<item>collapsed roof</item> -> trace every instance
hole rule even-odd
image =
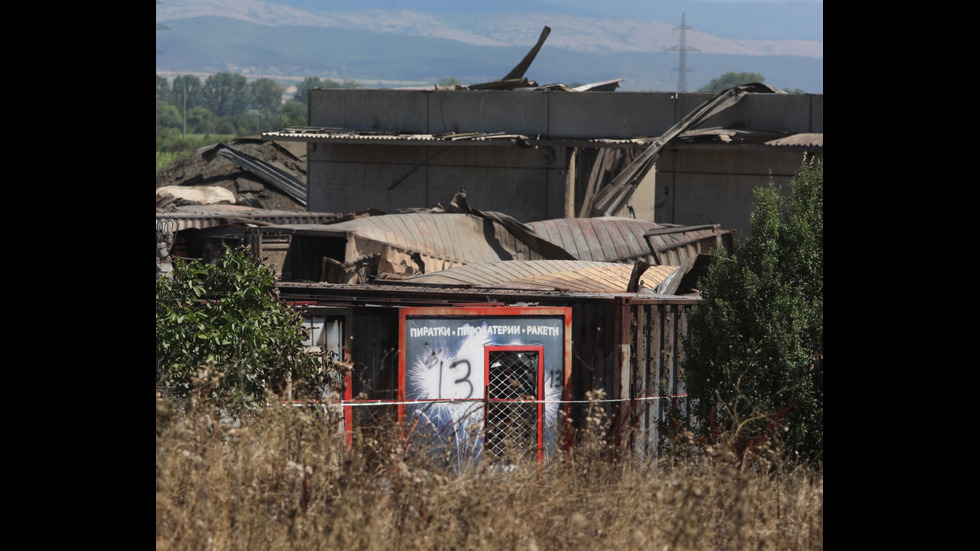
[[[575,293],[607,293],[650,292],[664,281],[676,270],[677,266],[656,266],[648,268],[638,275],[639,280],[630,289],[635,267],[627,264],[577,260],[505,260],[494,262],[468,265],[447,269],[436,273],[416,275],[400,280],[399,284],[444,287],[456,287],[498,289],[542,290]]]
[[[175,256],[199,250],[201,255],[220,253],[219,243],[249,243],[257,257],[272,261],[283,281],[308,281],[348,284],[402,281],[419,275],[429,276],[466,265],[470,269],[442,276],[466,278],[500,269],[499,278],[512,272],[526,276],[553,274],[540,284],[598,292],[636,292],[642,287],[650,289],[663,282],[672,271],[690,257],[720,249],[730,250],[734,232],[720,230],[717,225],[691,226],[661,224],[625,218],[554,219],[524,224],[503,213],[480,211],[469,206],[462,191],[445,207],[391,214],[366,212],[340,218],[278,224],[243,216],[202,232],[195,227],[177,232],[172,251]],[[411,283],[444,285],[454,280],[420,276]],[[627,286],[636,268],[661,267]],[[533,281],[517,281],[512,278],[500,284],[535,285]],[[553,275],[555,271],[584,270],[586,274]],[[481,280],[468,281],[474,286]]]
[[[626,263],[645,262],[651,265],[678,265],[691,256],[719,249],[730,251],[734,245],[735,230],[721,230],[719,224],[688,226],[676,224],[663,224],[622,217],[596,217],[592,218],[566,218],[531,222],[526,225],[546,239],[565,249],[576,259]]]

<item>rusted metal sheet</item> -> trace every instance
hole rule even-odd
[[[626,79],[616,79],[612,80],[587,84],[575,87],[570,87],[563,83],[554,83],[538,86],[534,91],[549,91],[572,92],[603,91],[614,91],[620,87],[620,83]]]
[[[244,240],[246,227],[282,224],[326,224],[342,218],[339,214],[269,210],[237,205],[195,205],[175,207],[167,211],[156,211],[156,231],[177,249],[172,250],[170,255],[182,257],[193,256],[192,249],[201,254],[203,243],[189,247],[188,240],[196,241],[214,239],[225,241],[233,234]],[[206,231],[193,237],[185,234],[192,230]],[[281,262],[281,255],[276,255],[277,261]],[[267,249],[275,248],[270,245]]]
[[[632,163],[636,157],[635,151],[631,149],[621,149],[599,148],[586,185],[578,217],[587,219],[593,211],[593,203],[597,192],[622,169]]]
[[[629,263],[641,260],[654,264],[658,263],[643,236],[645,232],[663,227],[652,222],[621,217],[598,217],[594,218],[575,218],[553,219],[526,223],[535,232],[571,253],[576,259],[609,262],[625,262]]]
[[[536,43],[517,66],[514,67],[504,78],[504,80],[520,78],[523,77],[543,45],[552,30],[549,26],[544,26],[540,35]]]
[[[519,222],[501,213],[483,212],[470,208],[458,194],[449,207],[436,211],[370,216],[328,224],[284,225],[258,229],[264,234],[279,233],[292,235],[290,254],[283,271],[283,277],[342,283],[364,283],[371,279],[398,278],[424,273],[430,273],[461,265],[511,260],[573,259],[569,253],[534,232]]]
[[[436,286],[456,286],[505,289],[548,290],[576,293],[626,293],[632,270],[632,265],[592,261],[545,260],[522,261],[513,260],[455,267],[431,274],[417,275],[401,280],[402,284]],[[656,266],[644,272],[639,284],[646,289],[654,289],[676,269],[672,266]]]
[[[736,235],[735,230],[722,230],[719,224],[690,226],[670,226],[648,230],[643,235],[652,250],[657,263],[668,263],[674,265],[681,265],[687,260],[701,254],[710,253],[717,250],[724,250],[731,253]]]
[[[328,223],[341,219],[341,214],[329,213],[286,211],[263,209],[241,205],[227,204],[218,204],[214,205],[191,205],[172,207],[167,210],[157,210],[156,215],[157,222],[165,220],[176,226],[178,230],[192,227],[203,228],[227,224],[232,219],[248,220],[256,223],[273,224],[321,224]]]
[[[466,214],[447,213],[443,214],[421,213],[410,213],[364,218],[331,225],[331,229],[348,232],[361,242],[376,242],[389,244],[404,251],[416,251],[435,257],[462,263],[493,262],[508,256],[515,259],[540,259],[545,258],[504,228],[484,218]],[[491,245],[486,237],[488,230],[499,246]]]
[[[545,220],[527,223],[535,232],[559,245],[580,260],[634,263],[641,261],[654,265],[665,265],[678,266],[687,259],[701,253],[706,253],[720,247],[730,251],[733,244],[734,230],[722,230],[719,225],[682,226],[675,224],[661,224],[624,217],[594,217]]]
[[[558,219],[523,224],[501,213],[483,212],[468,206],[463,195],[458,194],[448,206],[423,212],[370,216],[323,224],[270,225],[252,231],[270,237],[274,234],[291,236],[288,254],[282,260],[282,277],[301,280],[328,281],[335,283],[366,283],[373,279],[403,278],[423,274],[429,275],[459,266],[518,260],[574,260],[617,263],[628,265],[623,269],[608,268],[592,274],[570,273],[555,276],[556,269],[534,273],[516,265],[497,265],[496,269],[505,271],[489,280],[473,279],[464,282],[470,285],[494,284],[551,288],[563,288],[595,292],[626,292],[617,270],[624,272],[627,282],[632,265],[641,262],[656,266],[678,266],[686,259],[719,246],[723,232],[714,226],[683,227],[615,217]],[[646,275],[645,288],[654,287],[670,273],[654,271]],[[459,278],[476,278],[484,269],[474,268]],[[268,256],[259,239],[255,254],[260,257]],[[460,284],[444,279],[439,284]],[[507,270],[526,270],[513,273]]]
[[[536,82],[527,79],[524,75],[543,45],[551,30],[549,26],[545,26],[542,31],[536,43],[520,62],[509,73],[499,80],[483,83],[473,84],[466,86],[458,86],[457,89],[483,90],[509,90],[517,88],[533,88],[539,86]]]

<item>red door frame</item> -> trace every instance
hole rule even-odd
[[[537,387],[535,399],[537,400],[537,427],[536,450],[539,463],[543,461],[544,419],[544,347],[540,345],[489,345],[484,347],[484,424],[486,420],[486,408],[490,401],[487,390],[489,383],[489,373],[490,365],[489,356],[491,351],[536,351],[538,360],[536,371]],[[512,400],[494,400],[500,402],[508,402]]]

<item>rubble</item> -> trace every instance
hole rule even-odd
[[[278,187],[277,182],[246,168],[231,158],[216,153],[219,143],[200,149],[198,153],[157,171],[156,178],[157,198],[162,188],[176,187],[199,191],[212,187],[219,187],[228,190],[233,198],[233,204],[271,210],[306,212],[305,201],[299,201]],[[306,181],[306,143],[265,141],[258,137],[245,137],[228,142],[235,150],[271,166],[305,185]],[[158,210],[165,210],[176,205],[207,204],[194,199],[195,192],[193,191],[180,200],[158,204]]]

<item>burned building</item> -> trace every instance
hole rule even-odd
[[[308,149],[308,207],[311,211],[350,212],[371,208],[387,212],[431,206],[461,189],[484,210],[504,212],[525,223],[548,219],[622,216],[663,224],[692,225],[716,224],[748,238],[754,189],[770,182],[787,183],[807,155],[823,156],[823,95],[789,94],[761,84],[738,86],[719,94],[639,92],[474,89],[458,90],[377,90],[311,89],[309,100],[310,126],[286,128],[262,134],[267,140],[305,142]]]

